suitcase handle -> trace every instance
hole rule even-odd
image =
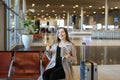
[[[82,61],[83,61],[87,60],[85,58],[86,54],[85,56],[86,53],[85,51],[86,43],[86,42],[82,42]]]

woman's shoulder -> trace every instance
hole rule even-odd
[[[73,45],[73,43],[68,41],[67,42],[66,44],[71,45]]]
[[[54,47],[58,45],[59,44],[55,43],[52,45]]]
[[[55,43],[51,45],[51,50],[52,50],[56,49],[57,45],[56,43]]]
[[[70,46],[68,47],[72,46],[70,47],[73,48],[71,47],[75,45],[71,42],[66,42],[66,46]]]

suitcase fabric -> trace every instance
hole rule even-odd
[[[82,61],[80,63],[80,80],[98,80],[98,76],[97,65],[95,62],[88,60],[85,59],[85,47],[86,43],[83,43],[83,47],[82,56]]]

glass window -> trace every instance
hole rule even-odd
[[[9,50],[17,44],[17,27],[19,26],[19,22],[18,24],[19,20],[18,22],[19,18],[18,14],[17,14],[19,10],[14,10],[16,9],[14,5],[15,5],[15,0],[5,0],[7,5],[7,7],[10,7],[5,9],[7,9],[7,16],[6,14],[7,18],[6,17],[7,25],[7,50]],[[19,8],[19,7],[18,6],[18,8]]]

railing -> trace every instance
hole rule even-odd
[[[91,38],[96,39],[120,39],[120,30],[110,31],[112,30],[108,31],[96,31],[92,32]]]

